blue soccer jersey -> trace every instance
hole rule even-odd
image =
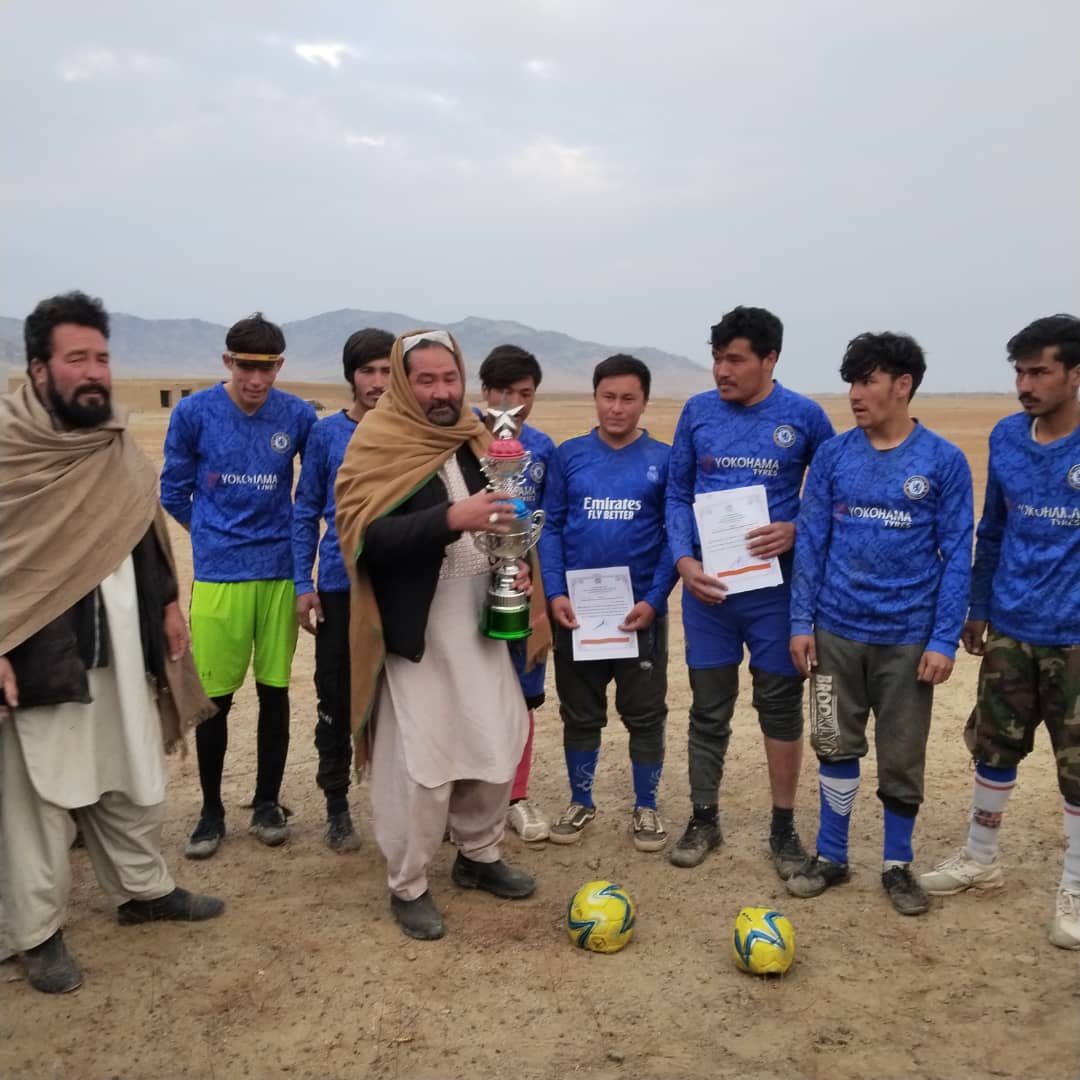
[[[549,465],[544,503],[547,518],[539,546],[544,588],[549,598],[567,595],[565,571],[628,565],[636,602],[646,601],[661,615],[667,612],[667,599],[676,577],[664,527],[664,496],[671,447],[644,433],[629,445],[616,450],[608,446],[595,431],[566,441],[558,447]]]
[[[311,406],[294,396],[272,388],[265,403],[251,416],[234,404],[223,383],[181,400],[173,411],[165,441],[165,461],[161,476],[161,503],[178,522],[190,528],[196,581],[215,582],[293,579],[291,538],[293,463],[297,453],[302,453],[317,416]]]
[[[357,426],[344,409],[315,423],[305,447],[293,512],[292,539],[296,591],[298,596],[314,591],[313,571],[315,556],[318,550],[318,584],[321,591],[349,591],[349,581],[340,550],[335,525],[335,480],[348,444]],[[326,522],[326,531],[319,542],[320,522],[323,518]]]
[[[810,634],[815,627],[848,639],[870,644],[908,645],[926,642],[926,648],[953,658],[962,628],[969,594],[973,516],[971,473],[961,450],[918,423],[902,444],[885,452],[874,448],[863,431],[857,427],[825,443],[811,465],[798,518],[791,598],[791,634]]]
[[[969,618],[989,621],[994,629],[1027,644],[1056,646],[1080,644],[1080,429],[1048,445],[1038,444],[1031,435],[1031,418],[1017,413],[1000,421],[991,432],[988,475],[983,513],[978,529]]]

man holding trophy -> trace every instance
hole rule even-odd
[[[513,466],[524,470],[528,461],[512,436],[494,443],[483,422],[464,406],[464,366],[458,345],[447,331],[428,330],[399,336],[391,351],[390,389],[353,436],[338,474],[336,520],[352,593],[350,620],[352,713],[358,766],[370,760],[374,836],[387,861],[391,908],[404,933],[418,939],[436,939],[445,931],[428,886],[427,871],[448,826],[459,852],[451,874],[455,884],[514,899],[531,895],[534,879],[500,860],[500,848],[512,782],[527,734],[527,714],[506,641],[526,637],[530,662],[548,647],[546,624],[531,617],[543,600],[524,561],[538,529],[516,497]],[[485,486],[485,472],[501,485],[498,491]],[[494,577],[489,554],[498,562]]]

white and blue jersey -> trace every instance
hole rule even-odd
[[[291,538],[293,461],[303,451],[317,416],[311,406],[294,396],[272,388],[264,404],[250,416],[233,403],[223,383],[181,400],[173,410],[165,442],[165,460],[161,476],[161,504],[180,524],[190,527],[196,581],[217,582],[293,579]]]
[[[1017,413],[1000,421],[991,432],[985,504],[978,528],[969,618],[989,621],[995,630],[1027,644],[1053,646],[1080,645],[1080,429],[1046,446],[1035,441],[1031,433],[1031,418]]]
[[[815,627],[850,640],[876,645],[924,645],[927,649],[954,658],[964,621],[970,587],[973,510],[971,471],[960,449],[918,423],[900,446],[887,450],[874,449],[864,431],[856,427],[825,443],[811,464],[798,516],[790,614],[790,634],[811,634]]]
[[[295,585],[298,596],[315,591],[313,572],[316,550],[318,554],[318,587],[323,592],[347,592],[350,586],[335,527],[335,502],[334,487],[338,470],[357,424],[344,409],[315,423],[307,442],[295,495],[292,525],[292,541]],[[319,538],[320,522],[323,518],[327,523],[321,542]]]
[[[691,397],[682,410],[674,436],[666,499],[667,532],[674,562],[684,557],[702,558],[693,506],[696,495],[754,485],[765,486],[771,522],[795,521],[799,506],[799,495],[806,469],[820,446],[835,434],[830,422],[819,404],[776,383],[766,398],[750,406],[724,401],[715,389]],[[744,641],[751,645],[751,663],[770,674],[795,675],[788,651],[788,610],[792,554],[779,557],[784,582],[776,586],[733,595],[715,607],[697,601],[688,590],[683,589],[683,615],[688,666],[693,669],[715,668],[741,662]]]
[[[558,447],[550,462],[544,499],[546,519],[539,546],[544,589],[549,598],[568,595],[565,571],[628,565],[636,602],[647,601],[660,616],[666,614],[668,595],[677,579],[664,527],[664,497],[671,448],[644,432],[633,443],[618,449],[607,446],[595,429],[589,434],[569,439]]]

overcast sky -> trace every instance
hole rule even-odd
[[[385,2],[9,3],[1,4],[0,313],[22,317],[42,295],[77,286],[102,296],[111,309],[151,317],[196,316],[227,323],[258,307],[280,322],[342,307],[394,310],[447,322],[469,315],[511,319],[608,343],[654,345],[706,362],[708,326],[738,302],[768,306],[788,328],[778,376],[797,390],[840,390],[836,369],[847,339],[865,329],[907,330],[928,349],[928,390],[1009,389],[1003,341],[1034,316],[1080,308],[1080,5],[1074,0],[915,0],[909,3],[604,0],[442,0]]]

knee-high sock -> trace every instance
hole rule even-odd
[[[912,840],[916,814],[901,814],[886,806],[884,812],[883,869],[888,869],[892,866],[910,864],[913,860]]]
[[[1065,829],[1067,844],[1060,887],[1071,892],[1080,893],[1080,805],[1064,802]]]
[[[969,832],[965,847],[967,854],[977,862],[986,863],[992,862],[997,857],[1000,829],[1004,811],[1017,779],[1017,768],[993,768],[979,762],[976,767]]]
[[[635,795],[635,807],[656,809],[656,795],[663,767],[663,763],[647,764],[632,762],[632,772]]]
[[[511,802],[527,799],[528,789],[528,783],[531,770],[533,746],[535,727],[535,713],[531,708],[528,712],[529,726],[527,740],[514,777],[511,795]]]
[[[819,770],[820,817],[817,843],[817,853],[830,861],[842,864],[848,862],[848,838],[851,812],[859,784],[860,768],[858,758],[838,762],[820,761]]]
[[[221,797],[221,788],[224,759],[226,754],[228,738],[227,720],[233,698],[232,693],[211,699],[218,709],[217,714],[205,721],[196,728],[195,738],[200,784],[203,796],[202,815],[210,817],[224,817],[224,809]]]
[[[289,745],[289,706],[288,689],[256,683],[259,706],[257,736],[257,772],[254,804],[278,803]]]
[[[600,750],[576,750],[566,749],[565,754],[572,801],[590,808],[593,804],[592,791]]]

